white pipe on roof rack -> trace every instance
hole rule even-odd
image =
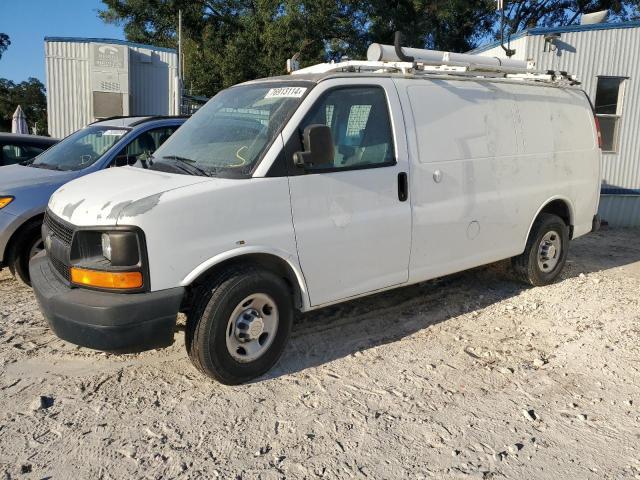
[[[530,66],[527,61],[508,59],[502,59],[495,57],[487,57],[475,55],[455,53],[433,50],[410,48],[402,47],[402,53],[406,56],[413,57],[415,62],[423,62],[429,64],[437,64],[456,63],[482,66],[501,67],[506,67],[518,69],[528,69]],[[395,46],[374,43],[369,46],[367,53],[367,60],[372,61],[396,62],[405,60],[398,57]]]

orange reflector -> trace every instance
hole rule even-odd
[[[119,289],[134,289],[143,287],[143,280],[141,272],[110,272],[89,270],[73,267],[71,269],[71,281],[76,284],[100,288]]]

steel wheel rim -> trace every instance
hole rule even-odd
[[[245,298],[235,307],[228,321],[225,334],[227,350],[233,359],[241,363],[247,363],[252,362],[263,356],[269,349],[275,339],[279,323],[279,312],[275,301],[269,295],[262,293],[256,293]]]
[[[537,259],[539,268],[542,272],[547,273],[553,271],[558,264],[560,260],[562,252],[562,247],[561,238],[558,232],[553,230],[546,233],[542,238],[539,245]]]

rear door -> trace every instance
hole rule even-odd
[[[293,218],[300,263],[306,280],[312,306],[316,306],[407,282],[411,228],[411,211],[404,184],[408,172],[407,153],[401,109],[395,88],[391,79],[374,79],[332,80],[323,82],[310,93],[305,105],[313,104],[292,134],[295,140],[309,124],[325,124],[331,128],[335,151],[334,164],[294,172],[289,178]]]

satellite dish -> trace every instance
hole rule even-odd
[[[605,10],[587,14],[583,14],[581,18],[580,24],[583,25],[598,24],[606,22],[608,18],[609,14],[609,10]]]

